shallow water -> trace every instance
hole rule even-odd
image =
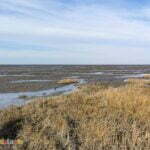
[[[9,74],[11,75],[7,74],[8,75],[4,74],[0,74],[0,77],[26,77],[30,76],[28,77],[33,76],[35,75],[22,75],[24,74],[20,75],[13,75]]]
[[[105,73],[101,72],[92,72],[94,73],[90,73],[88,74],[95,75],[101,75]]]
[[[15,81],[11,81],[11,83],[26,83],[39,82],[51,82],[53,80],[17,80]]]
[[[77,88],[76,85],[77,84],[68,84],[70,85],[65,85],[57,88],[53,88],[46,90],[36,91],[28,92],[24,92],[8,93],[0,93],[0,109],[3,109],[8,107],[12,105],[21,106],[33,100],[33,96],[34,98],[37,97],[43,97],[50,96],[56,94],[56,95],[61,93],[62,94],[67,94],[73,91]],[[80,79],[79,82],[79,84],[84,84],[85,82],[85,80],[84,79]],[[27,97],[27,99],[23,98],[26,97]]]
[[[140,78],[144,77],[144,74],[127,74],[129,75],[125,75],[117,76],[117,78]]]
[[[73,84],[69,85],[66,85],[58,88],[54,88],[46,90],[39,91],[27,92],[10,93],[0,93],[0,109],[2,109],[7,107],[11,105],[15,105],[19,106],[23,105],[28,101],[23,98],[20,97],[26,96],[31,99],[30,102],[32,99],[32,97],[36,97],[49,96],[55,94],[63,93],[64,94],[72,91],[76,89],[76,86]]]
[[[90,72],[88,73],[74,73],[77,74],[90,75],[103,75],[105,73],[103,72]]]

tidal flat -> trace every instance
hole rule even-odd
[[[150,72],[150,66],[146,65],[92,65],[1,65],[0,68],[0,82],[1,84],[0,89],[0,93],[17,92],[35,91],[44,90],[56,87],[59,87],[58,81],[67,78],[74,78],[83,79],[87,81],[87,83],[96,82],[105,82],[116,84],[122,83],[123,80],[130,77],[143,77],[143,74],[149,74]]]
[[[20,106],[25,104],[31,100],[37,97],[44,97],[63,94],[76,90],[78,86],[83,84],[98,83],[110,85],[116,87],[127,83],[125,81],[129,78],[143,78],[145,74],[150,74],[150,66],[136,65],[0,65],[0,84],[1,82],[0,91],[0,108],[5,108],[9,106],[14,105]]]

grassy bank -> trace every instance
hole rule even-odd
[[[17,138],[23,140],[23,145],[15,146],[13,148],[24,150],[24,149],[59,150],[86,150],[115,149],[113,150],[122,149],[124,150],[129,149],[150,149],[150,92],[149,83],[135,80],[137,81],[133,81],[117,88],[105,86],[106,85],[97,84],[84,86],[70,95],[47,98],[39,100],[20,108],[10,108],[0,112],[0,139],[7,138],[13,139]]]

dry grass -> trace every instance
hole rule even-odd
[[[58,84],[67,84],[78,83],[78,80],[76,79],[64,79],[59,81],[58,80]]]
[[[144,78],[146,78],[150,79],[150,74],[146,74],[145,73]]]
[[[104,149],[108,150],[110,149],[115,150],[150,149],[150,88],[143,86],[146,84],[142,82],[135,82],[116,88],[110,87],[106,87],[102,85],[89,85],[81,87],[81,89],[69,95],[63,96],[53,97],[46,99],[41,99],[41,101],[36,101],[21,108],[10,108],[0,112],[0,138],[19,138],[23,140],[25,144],[18,146],[13,146],[14,149],[18,149],[25,150],[23,149],[56,150],[99,150]]]
[[[125,81],[129,83],[133,83],[140,84],[150,83],[150,80],[148,79],[143,78],[143,79],[130,78],[125,80]]]

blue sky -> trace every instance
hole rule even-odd
[[[0,5],[0,64],[150,64],[150,2],[146,0],[75,0],[1,0]]]

